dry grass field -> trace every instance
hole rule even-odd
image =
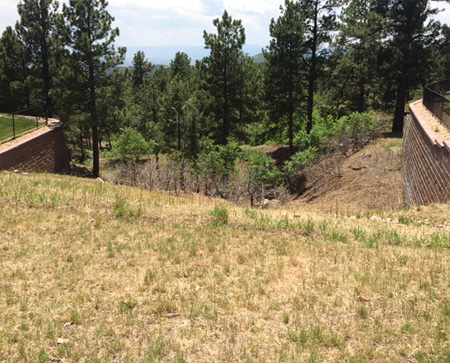
[[[436,205],[424,208],[345,217],[309,212],[297,205],[273,210],[250,209],[203,197],[187,195],[178,197],[66,176],[0,173],[0,362],[367,362],[450,362],[450,254],[449,205]]]

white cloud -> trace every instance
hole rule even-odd
[[[216,31],[211,22],[216,18],[221,16],[225,8],[233,18],[242,20],[247,36],[247,43],[264,45],[268,43],[269,39],[268,29],[271,18],[279,16],[279,7],[283,0],[169,0],[162,1],[155,0],[110,0],[110,12],[116,19],[116,23],[121,30],[120,42],[132,45],[142,45],[146,44],[157,45],[203,45],[203,31],[212,32]]]
[[[244,14],[271,14],[278,9],[282,1],[282,0],[229,0],[223,0],[224,6],[229,12],[235,11]]]
[[[431,6],[437,8],[441,11],[435,16],[435,19],[441,22],[441,23],[450,24],[450,4],[445,2],[438,2],[440,3],[433,2]]]
[[[203,4],[201,0],[193,0],[189,1],[177,0],[166,0],[162,1],[146,0],[110,0],[109,5],[111,8],[128,9],[134,9],[137,11],[145,10],[143,11],[151,10],[156,12],[154,13],[161,12],[174,13],[186,15],[193,15],[202,13],[204,10]]]
[[[114,26],[119,27],[121,35],[117,40],[117,44],[128,46],[167,45],[203,45],[203,31],[215,32],[215,27],[211,24],[214,19],[222,16],[224,9],[235,19],[241,19],[246,32],[246,44],[264,46],[269,43],[269,26],[271,18],[277,18],[280,14],[280,5],[284,4],[284,0],[109,0],[108,10],[116,20]],[[13,26],[18,19],[17,8],[18,0],[0,0],[0,33],[9,25]],[[443,2],[433,2],[433,6],[438,5],[446,10],[438,14],[436,18],[442,22],[450,24],[450,4]],[[69,0],[60,0],[61,3]]]
[[[7,26],[14,26],[16,22],[19,18],[17,11],[17,7],[18,1],[16,0],[1,0],[0,3],[0,35],[5,30]]]

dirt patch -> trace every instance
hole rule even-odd
[[[404,198],[402,172],[402,138],[385,137],[372,142],[358,152],[346,158],[336,156],[312,167],[307,172],[307,192],[292,202],[292,206],[300,205],[311,207],[316,210],[335,214],[348,215],[354,215],[370,213],[379,210],[388,210],[397,211],[404,208]]]

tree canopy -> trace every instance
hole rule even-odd
[[[121,131],[131,127],[152,145],[156,159],[162,153],[196,162],[206,141],[221,145],[231,142],[255,145],[271,142],[287,143],[292,156],[299,148],[315,146],[315,124],[323,119],[330,120],[329,125],[355,112],[383,112],[392,117],[392,131],[402,131],[406,103],[420,93],[422,85],[447,77],[450,67],[449,27],[440,25],[433,16],[437,13],[430,0],[405,1],[401,0],[286,0],[280,6],[280,14],[269,23],[270,42],[255,59],[244,53],[246,34],[243,22],[224,10],[222,16],[213,20],[214,32],[203,31],[204,46],[210,54],[194,63],[187,53],[177,52],[169,66],[151,64],[142,50],[135,52],[131,67],[123,66],[125,49],[114,47],[120,30],[114,27],[106,0],[71,0],[59,6],[57,0],[21,0],[18,5],[19,20],[15,27],[7,27],[0,37],[0,112],[13,112],[42,103],[48,116],[55,115],[63,121],[72,156],[80,160],[93,157],[93,175],[100,174],[100,153],[102,148],[111,148]]]

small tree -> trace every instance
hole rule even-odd
[[[141,134],[136,130],[130,127],[125,128],[121,129],[121,135],[117,139],[113,146],[113,155],[117,157],[122,161],[126,163],[132,164],[136,164],[139,160],[142,155],[149,154],[153,152],[155,145],[154,141],[147,142]]]
[[[194,172],[197,176],[203,176],[205,183],[206,194],[208,191],[208,186],[209,182],[212,182],[216,193],[222,198],[227,199],[227,194],[229,194],[228,186],[230,179],[236,175],[237,171],[237,164],[240,154],[240,150],[236,141],[230,141],[225,145],[215,145],[212,140],[206,139],[201,146],[202,151],[199,153]]]
[[[259,152],[248,152],[243,156],[247,164],[247,173],[246,177],[248,194],[250,195],[251,206],[254,206],[256,200],[260,200],[261,204],[262,205],[266,197],[275,197],[277,188],[281,186],[283,182],[283,174],[276,166],[276,161],[263,153]]]
[[[112,151],[112,154],[117,157],[128,166],[131,166],[133,174],[134,183],[136,184],[137,176],[137,172],[136,167],[139,160],[142,155],[153,153],[156,143],[152,140],[148,143],[141,134],[136,130],[130,127],[121,129],[122,133],[114,143]]]
[[[132,61],[133,67],[133,85],[137,88],[141,86],[144,82],[145,76],[152,71],[154,67],[152,63],[148,61],[145,57],[145,53],[142,51],[138,51],[134,56]]]

